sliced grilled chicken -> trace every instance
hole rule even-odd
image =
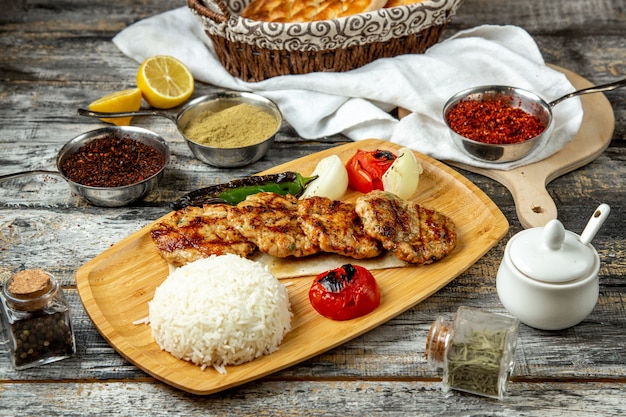
[[[229,206],[224,204],[214,204],[201,207],[188,207],[177,211],[162,221],[153,226],[150,233],[160,255],[171,265],[178,266],[212,255],[235,254],[244,257],[251,255],[257,247],[242,235],[228,222],[227,215]]]
[[[363,225],[356,212],[353,204],[322,197],[311,197],[298,200],[298,214],[301,226],[309,240],[314,244],[320,247],[321,251],[335,253],[356,259],[372,258],[378,256],[382,250],[380,242],[366,234],[363,229]]]
[[[415,264],[428,264],[445,257],[456,247],[457,235],[455,226],[452,220],[439,212],[425,208],[416,203],[403,200],[392,194],[376,190],[358,198],[355,205],[355,210],[363,222],[365,232],[372,237],[380,241],[385,249],[393,251],[400,260]]]
[[[290,195],[284,196],[274,193],[262,192],[247,197],[246,200],[229,209],[228,220],[241,234],[255,244],[261,252],[280,258],[291,256],[298,257],[303,257],[318,253],[320,249],[308,239],[299,223],[297,207],[297,198]]]

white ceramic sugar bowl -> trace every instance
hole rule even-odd
[[[498,271],[496,283],[498,296],[507,310],[525,324],[538,329],[547,330],[560,330],[576,325],[586,318],[594,308],[598,299],[600,258],[596,250],[590,243],[611,210],[608,205],[602,204],[596,210],[581,235],[566,230],[559,220],[553,220],[544,226],[525,230],[512,237],[506,246],[504,256]]]

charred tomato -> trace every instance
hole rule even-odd
[[[363,193],[367,193],[375,189],[379,190],[383,190],[382,176],[389,168],[396,158],[396,155],[389,151],[383,150],[366,151],[359,149],[347,163],[346,168],[348,172],[349,186],[352,189]]]
[[[365,268],[357,265],[347,264],[338,268],[322,273],[315,278],[309,292],[309,299],[314,309],[323,316],[335,320],[348,320],[368,314],[380,304],[380,291],[374,276]]]

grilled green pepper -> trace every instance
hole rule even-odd
[[[227,183],[219,184],[199,189],[191,192],[187,194],[170,204],[172,209],[178,210],[188,206],[196,206],[201,207],[206,204],[225,203],[231,205],[235,205],[245,200],[247,196],[262,192],[273,192],[282,195],[290,194],[299,197],[310,182],[317,178],[317,176],[305,177],[298,173],[290,171],[281,173],[258,176],[251,176],[233,180]]]

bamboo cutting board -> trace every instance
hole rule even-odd
[[[169,267],[160,257],[154,247],[149,234],[149,225],[132,234],[82,266],[75,275],[80,297],[90,318],[108,343],[123,356],[138,367],[161,381],[188,392],[202,395],[214,393],[255,379],[298,363],[339,345],[368,331],[407,310],[442,288],[478,260],[504,236],[508,229],[508,222],[493,202],[471,182],[445,165],[429,157],[415,153],[424,169],[418,190],[412,199],[427,207],[438,210],[452,218],[458,229],[458,246],[448,257],[431,265],[373,270],[382,294],[381,304],[373,313],[353,320],[338,322],[321,317],[309,304],[308,291],[312,281],[312,276],[281,279],[287,285],[293,314],[292,329],[286,336],[278,351],[238,366],[228,366],[226,374],[220,374],[212,368],[202,370],[196,365],[177,359],[159,348],[152,337],[149,325],[135,323],[148,317],[148,303],[152,298],[155,290],[169,273]],[[386,149],[397,152],[400,146],[385,141],[372,139],[344,145],[286,163],[265,172],[272,173],[293,170],[308,176],[320,159],[336,153],[345,162],[359,149]],[[358,193],[349,190],[344,199],[353,201]]]

